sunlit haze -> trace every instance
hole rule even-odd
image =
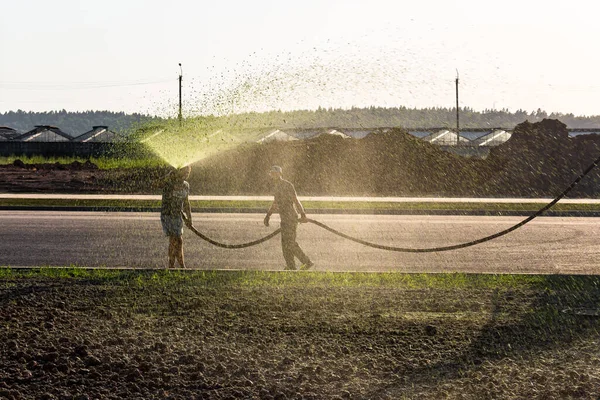
[[[477,110],[506,108],[592,115],[600,114],[597,99],[600,94],[600,76],[596,71],[600,61],[596,43],[600,30],[597,20],[598,3],[591,1],[514,1],[492,2],[470,1],[315,1],[290,2],[259,0],[248,2],[107,0],[100,2],[65,0],[51,2],[38,0],[2,1],[0,84],[0,112],[21,109],[27,111],[69,110],[107,110],[177,116],[179,63],[183,65],[183,115],[226,114],[248,111],[314,109],[320,106],[344,108],[369,106],[454,107],[457,69],[460,81],[460,106]]]

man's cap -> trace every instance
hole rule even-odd
[[[281,174],[283,171],[281,167],[276,165],[273,165],[270,170],[270,172],[274,172],[279,173]]]

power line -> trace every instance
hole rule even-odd
[[[151,85],[172,82],[172,78],[168,79],[154,80],[121,81],[95,82],[52,83],[46,82],[0,82],[0,89],[15,90],[81,90],[105,88],[134,86]]]

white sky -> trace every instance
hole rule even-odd
[[[0,0],[0,55],[0,112],[15,110],[108,110],[176,116],[178,63],[183,63],[184,113],[223,113],[255,110],[366,106],[453,107],[455,103],[454,80],[458,68],[460,76],[460,105],[476,109],[495,108],[556,111],[581,115],[600,115],[600,54],[597,43],[600,36],[597,1],[513,0],[496,1],[304,0],[190,1],[118,0]]]

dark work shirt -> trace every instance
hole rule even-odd
[[[294,186],[291,182],[281,179],[275,184],[274,197],[282,223],[298,222],[298,212],[295,205],[296,193]]]
[[[189,184],[186,180],[181,183],[173,182],[169,182],[164,186],[162,196],[161,214],[169,216],[180,216],[183,209],[185,199],[189,196]]]

